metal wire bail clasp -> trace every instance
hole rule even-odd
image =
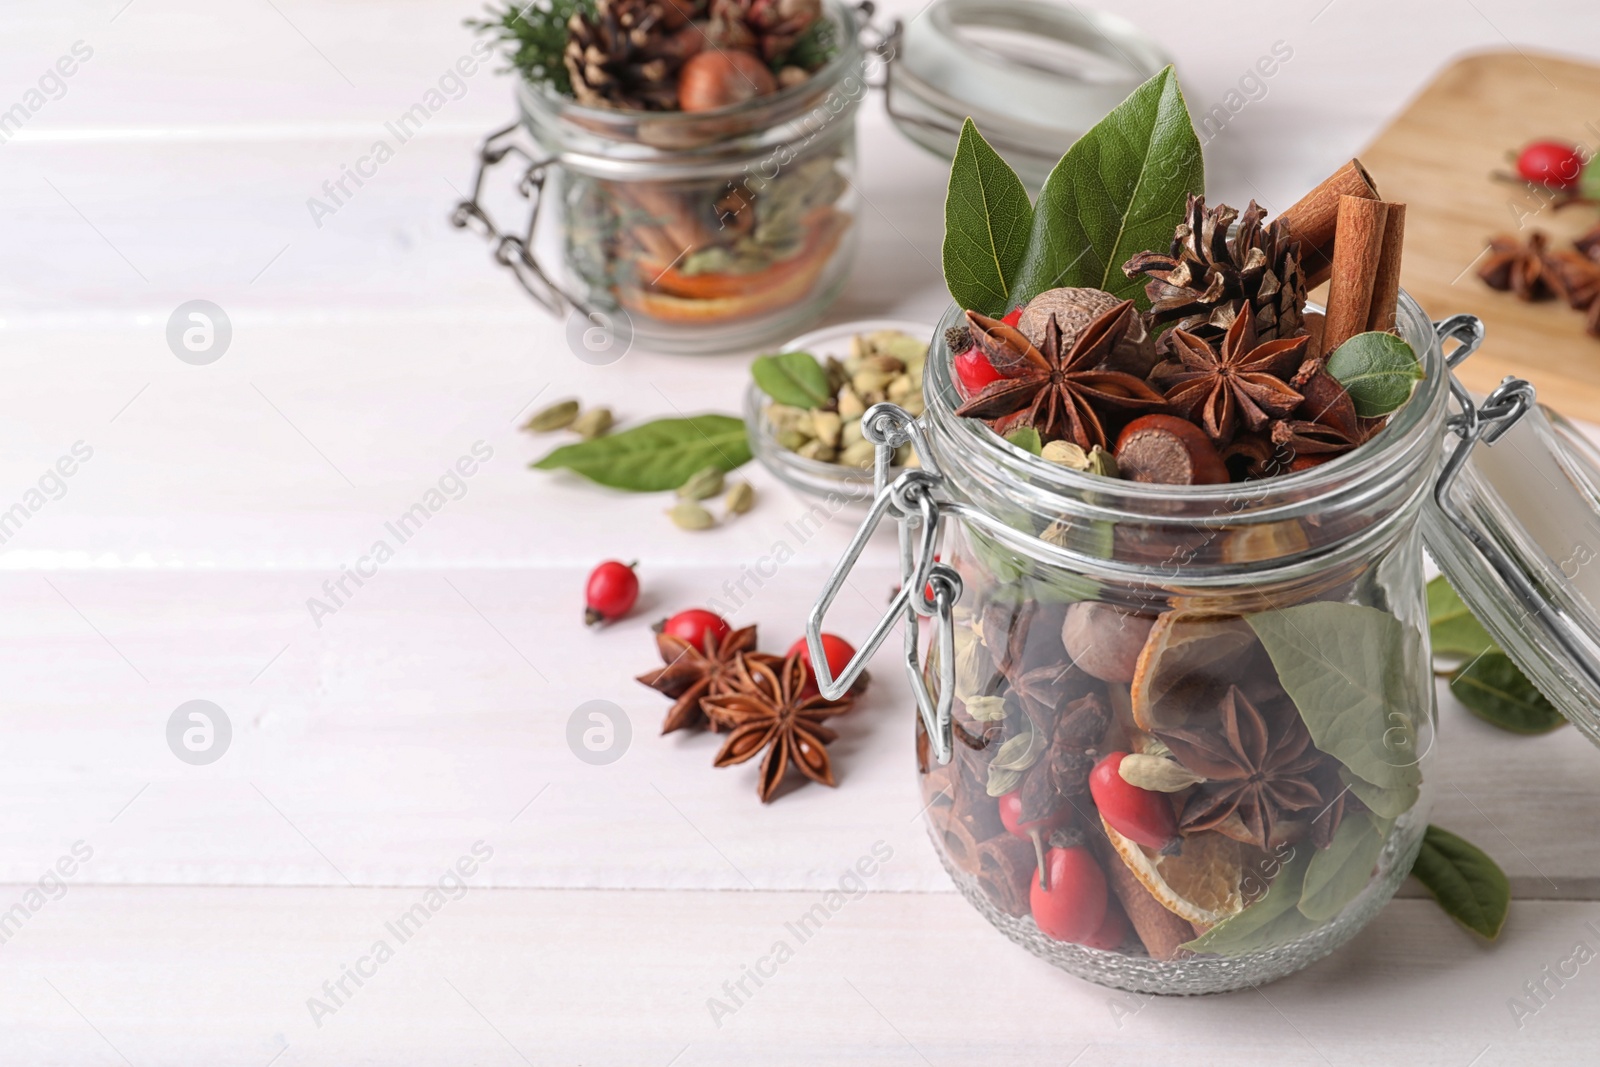
[[[552,158],[539,158],[517,142],[521,123],[515,122],[488,135],[479,148],[477,166],[470,195],[456,204],[449,219],[456,228],[474,230],[490,242],[494,260],[511,271],[516,280],[533,299],[555,315],[565,312],[569,304],[589,314],[588,306],[560,286],[539,262],[534,250],[534,241],[544,199],[544,185],[549,169],[556,161]],[[485,180],[491,169],[511,157],[526,163],[515,189],[531,205],[525,228],[521,235],[499,228],[483,204]]]
[[[944,765],[952,756],[951,710],[954,693],[955,655],[952,610],[961,593],[961,580],[954,568],[935,561],[941,530],[942,506],[936,494],[943,481],[914,417],[899,406],[883,403],[868,410],[862,420],[863,436],[876,445],[875,496],[868,514],[835,567],[808,616],[806,631],[810,659],[822,694],[838,700],[850,689],[898,620],[905,622],[905,666],[935,760]],[[821,640],[824,617],[882,519],[891,515],[898,520],[902,586],[866,640],[836,679],[828,667]],[[938,678],[937,694],[929,692],[919,655],[917,616],[934,617]],[[887,479],[896,448],[909,442],[915,445],[924,468],[906,470],[891,482]]]

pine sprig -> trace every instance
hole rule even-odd
[[[502,8],[487,7],[489,18],[465,20],[466,25],[482,33],[490,34],[506,46],[511,67],[532,84],[545,84],[561,94],[572,96],[571,81],[562,56],[568,40],[567,24],[574,13],[594,14],[594,0],[531,0],[520,4],[512,0]]]

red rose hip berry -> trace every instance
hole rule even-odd
[[[1574,187],[1578,182],[1583,161],[1576,148],[1564,143],[1553,141],[1539,141],[1525,146],[1517,157],[1516,165],[1519,175],[1527,181],[1554,189],[1566,189]]]
[[[1055,846],[1055,841],[1070,839],[1058,832],[1045,856],[1048,889],[1035,880],[1030,888],[1030,909],[1035,922],[1041,932],[1056,940],[1080,943],[1095,937],[1103,928],[1108,907],[1108,889],[1104,873],[1088,849],[1079,844]]]
[[[1107,951],[1118,949],[1128,937],[1128,922],[1120,907],[1108,901],[1106,916],[1100,927],[1094,934],[1079,942],[1086,947]]]
[[[704,609],[686,609],[675,614],[657,624],[656,631],[674,636],[701,650],[707,650],[707,635],[714,635],[719,643],[731,633],[731,626],[724,618],[714,612]]]
[[[1178,839],[1178,830],[1172,805],[1165,794],[1136,786],[1126,781],[1120,774],[1120,766],[1127,752],[1111,752],[1099,761],[1090,773],[1089,782],[1091,795],[1101,816],[1110,827],[1130,840],[1149,848],[1163,850],[1172,846]]]
[[[595,567],[587,580],[585,597],[586,603],[584,616],[586,624],[592,626],[615,621],[626,615],[636,603],[639,591],[639,583],[634,564],[625,564],[618,561],[606,561]]]
[[[966,327],[953,327],[945,333],[946,344],[952,355],[952,369],[958,387],[964,398],[970,399],[994,381],[1000,380],[1003,376],[993,365],[980,347],[974,342],[971,331]]]
[[[1005,828],[1012,836],[1033,841],[1037,859],[1040,880],[1043,884],[1049,875],[1045,861],[1044,839],[1053,831],[1066,828],[1072,822],[1073,810],[1067,803],[1043,817],[1030,820],[1022,820],[1022,803],[1020,790],[1014,790],[998,798],[999,815]]]
[[[840,636],[824,632],[820,637],[830,679],[838,679],[855,655],[857,651]],[[812,674],[806,689],[815,690],[817,686],[809,648],[806,638],[802,637],[794,642],[785,654],[785,659],[798,655]]]

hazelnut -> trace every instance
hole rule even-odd
[[[1121,478],[1140,482],[1183,485],[1220,484],[1231,481],[1230,474],[1221,456],[1203,431],[1192,423],[1176,416],[1155,414],[1134,419],[1120,434],[1116,444],[1115,458]]]
[[[1110,604],[1094,601],[1080,601],[1069,606],[1062,628],[1063,645],[1077,666],[1102,682],[1127,683],[1133,680],[1136,664],[1153,625],[1153,620],[1128,613]]]
[[[686,112],[704,112],[732,106],[775,91],[777,83],[770,69],[753,53],[730,49],[703,51],[693,56],[683,67],[680,74],[678,92],[680,108]]]

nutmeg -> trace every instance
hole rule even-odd
[[[680,108],[686,112],[704,112],[731,106],[775,91],[778,83],[769,68],[753,53],[739,50],[725,49],[699,52],[684,65],[680,74],[678,92]]]
[[[1062,334],[1063,351],[1070,348],[1084,328],[1102,314],[1122,302],[1117,296],[1099,289],[1063,287],[1045,291],[1032,299],[1023,309],[1018,328],[1036,348],[1042,346],[1050,317],[1054,314]],[[1113,350],[1103,361],[1101,368],[1129,373],[1144,378],[1156,364],[1155,344],[1141,320],[1136,316]]]
[[[1182,485],[1219,484],[1230,482],[1229,471],[1217,450],[1202,429],[1183,419],[1172,415],[1152,414],[1135,419],[1126,426],[1117,440],[1115,458],[1122,478],[1139,482]]]
[[[1076,666],[1101,681],[1128,684],[1134,677],[1138,658],[1145,645],[1154,620],[1127,613],[1111,604],[1095,601],[1081,601],[1069,605],[1062,628],[1063,645]]]

